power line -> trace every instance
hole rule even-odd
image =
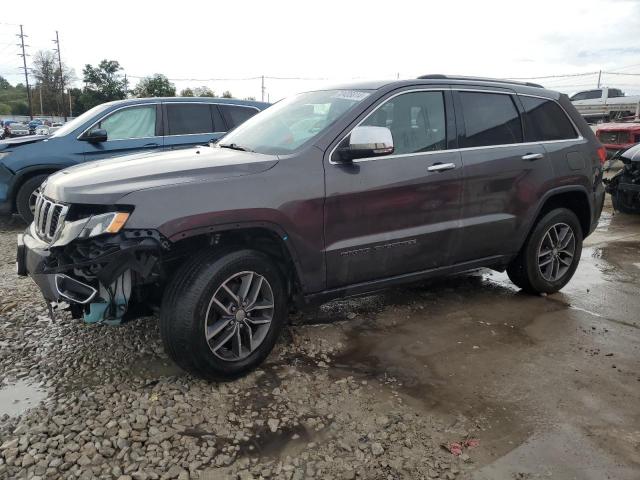
[[[59,37],[58,31],[56,29],[56,37],[53,41],[56,45],[56,49],[53,50],[57,52],[59,66],[61,97],[61,103],[62,113],[64,117],[65,122],[67,121],[66,108],[64,94],[64,77],[61,58],[61,53]]]
[[[538,80],[556,78],[560,78],[577,77],[593,75],[600,73],[597,71],[593,72],[589,72],[570,74],[563,74],[543,76],[531,77],[507,77],[507,79],[512,80]]]

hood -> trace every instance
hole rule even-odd
[[[640,143],[637,144],[627,149],[623,152],[620,155],[620,157],[626,160],[633,162],[640,162]]]
[[[47,135],[29,135],[31,136],[19,137],[11,138],[0,141],[0,151],[18,146],[39,142],[46,139],[51,138]]]
[[[137,154],[82,164],[62,170],[49,177],[45,185],[44,194],[49,198],[66,203],[99,204],[114,204],[125,195],[140,190],[192,182],[214,182],[233,177],[255,174],[272,168],[278,161],[278,157],[215,147],[196,147],[163,153]]]

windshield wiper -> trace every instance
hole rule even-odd
[[[229,144],[218,144],[219,147],[223,148],[227,148],[240,151],[252,152],[254,151],[246,147],[241,146],[235,143],[231,143]]]

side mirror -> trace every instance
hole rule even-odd
[[[107,131],[103,129],[98,129],[94,130],[91,130],[80,139],[87,141],[91,143],[99,143],[107,141],[108,138]]]
[[[356,159],[383,156],[392,154],[394,151],[394,144],[391,132],[388,127],[368,126],[360,126],[355,128],[347,138],[342,143],[337,150],[338,157],[338,161],[346,162],[350,162]]]

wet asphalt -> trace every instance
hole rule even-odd
[[[640,479],[640,217],[613,213],[608,204],[596,232],[586,239],[581,261],[573,280],[559,293],[547,296],[532,296],[519,292],[505,274],[485,270],[402,288],[358,301],[355,309],[363,319],[349,329],[348,349],[335,360],[334,367],[368,376],[394,375],[412,407],[421,413],[455,421],[460,415],[476,424],[480,444],[473,452],[475,466],[469,478],[486,480],[543,478],[566,479]]]

